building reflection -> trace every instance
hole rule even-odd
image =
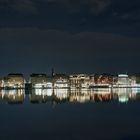
[[[121,103],[127,103],[129,101],[133,101],[137,100],[137,96],[135,96],[139,93],[138,92],[137,88],[114,88],[113,91],[113,96],[116,97],[117,96],[118,97],[118,101]]]
[[[12,90],[2,90],[0,93],[0,98],[10,104],[22,104],[24,102],[25,96],[25,91],[20,89],[21,90],[17,90],[16,89]]]
[[[26,97],[27,99],[29,97],[30,102],[33,103],[45,103],[50,102],[54,105],[67,102],[72,103],[76,103],[101,102],[107,102],[116,101],[122,103],[126,103],[134,101],[140,101],[140,89],[138,88],[96,88],[90,89],[84,88],[80,89],[70,89],[72,90],[65,88],[56,88],[52,89],[52,88],[47,89],[43,89],[35,88],[25,93],[25,90],[21,89],[15,90],[17,89],[7,90],[1,90],[0,93],[0,100],[1,102],[5,101],[10,104],[22,104],[24,101],[25,100],[25,94],[29,94],[30,95]]]
[[[97,88],[90,90],[92,91],[91,94],[92,100],[96,102],[108,102],[112,100],[112,92],[111,88]]]
[[[61,101],[68,100],[69,92],[69,90],[67,89],[54,89],[54,95],[56,99]]]
[[[120,103],[124,103],[129,101],[129,94],[131,94],[131,92],[129,88],[119,88],[118,91],[117,95],[118,93],[118,100]]]
[[[77,103],[75,102],[83,103],[91,101],[90,100],[90,90],[80,89],[78,90],[71,90],[69,97],[69,102],[74,102]]]
[[[33,103],[45,103],[49,100],[52,100],[53,96],[53,90],[51,89],[32,89],[31,94],[29,96],[30,102]]]

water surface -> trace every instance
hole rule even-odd
[[[58,89],[35,89],[31,91],[17,90],[2,90],[0,93],[0,121],[1,119],[0,128],[0,139],[12,139],[14,140],[19,139],[23,140],[28,139],[35,139],[33,140],[42,139],[55,140],[61,139],[78,140],[76,139],[89,140],[140,140],[140,96],[139,89],[128,89],[124,88],[116,89],[106,89],[96,89],[92,90],[80,89],[76,90]]]

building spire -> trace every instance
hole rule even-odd
[[[54,69],[53,67],[52,69],[52,76],[53,78],[55,74]]]

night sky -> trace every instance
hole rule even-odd
[[[0,0],[0,66],[0,77],[11,72],[17,72],[26,75],[34,72],[39,73],[51,73],[52,66],[58,73],[102,73],[102,72],[106,73],[140,72],[140,15],[140,0],[66,0]]]

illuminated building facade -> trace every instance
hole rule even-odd
[[[108,86],[113,84],[113,76],[109,74],[102,74],[100,75],[96,74],[95,77],[95,85],[100,86]]]
[[[70,87],[73,88],[89,88],[90,86],[90,76],[86,74],[73,74],[75,75],[71,75],[69,76],[70,82]]]
[[[136,80],[136,76],[130,76],[131,84],[133,86],[135,86],[137,84]]]
[[[69,77],[67,75],[63,74],[55,74],[53,77],[53,87],[56,88],[69,88]]]
[[[53,89],[60,88],[69,88],[73,89],[82,88],[88,89],[89,88],[110,88],[129,87],[135,87],[140,88],[140,77],[135,75],[120,74],[119,75],[101,74],[96,74],[92,75],[86,74],[72,74],[68,75],[62,74],[57,74],[53,73],[52,76],[46,76],[46,74],[31,74],[30,77],[29,81],[26,83],[26,82],[25,79],[22,74],[10,74],[5,77],[0,79],[0,89],[7,88],[24,88],[28,89],[37,88],[43,89],[44,88],[55,88]],[[26,88],[25,85],[25,83],[26,84]]]
[[[93,75],[90,75],[90,82],[89,87],[91,87],[92,88],[95,84],[95,75],[91,74]]]
[[[0,88],[1,90],[4,86],[4,81],[2,77],[0,80]]]
[[[48,81],[46,74],[31,74],[30,77],[29,83],[31,83],[33,89],[34,88],[52,88],[52,82],[50,81]]]
[[[131,80],[127,74],[119,74],[118,77],[117,83],[116,83],[118,87],[130,87],[131,85]]]
[[[4,78],[4,85],[3,83],[4,88],[14,88],[19,89],[17,88],[21,89],[19,88],[25,88],[25,84],[26,82],[23,75],[21,74],[9,74],[5,77]]]

